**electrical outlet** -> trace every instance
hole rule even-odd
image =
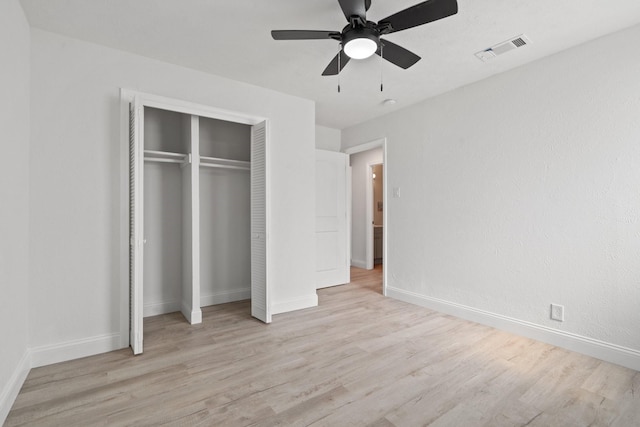
[[[551,304],[550,316],[552,320],[554,320],[562,322],[564,321],[564,307],[563,305]]]

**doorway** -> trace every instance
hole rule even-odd
[[[367,265],[371,264],[374,268],[381,267],[383,263],[383,221],[384,205],[383,200],[384,188],[383,184],[384,164],[376,164],[371,166],[371,183],[372,189],[371,193],[372,203],[367,206],[368,212],[367,216],[372,218],[371,222],[373,230],[372,236],[373,236],[372,242],[367,241],[366,244],[372,246],[371,255],[371,259],[367,259]]]
[[[388,171],[384,167],[386,160],[386,138],[380,139],[348,148],[344,152],[349,155],[352,172],[351,203],[351,266],[369,270],[379,267],[382,271],[382,293],[386,296],[387,274],[387,268],[382,268],[382,261],[385,266],[389,265],[388,250],[388,226],[387,194]],[[374,259],[376,253],[374,243],[376,233],[378,237],[378,259],[380,263],[376,265]],[[377,187],[379,198],[374,197],[374,187]],[[374,172],[374,167],[380,167],[380,173]],[[376,173],[376,179],[372,177]]]

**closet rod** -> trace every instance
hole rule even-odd
[[[249,166],[245,166],[225,165],[219,164],[201,163],[200,166],[202,167],[219,168],[228,169],[241,170],[250,171],[250,167]]]
[[[144,160],[146,162],[155,162],[168,163],[181,164],[185,163],[185,159],[179,159],[163,158],[145,157]]]

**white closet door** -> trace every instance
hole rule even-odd
[[[136,96],[130,106],[130,239],[130,345],[135,355],[143,352],[143,246],[144,242],[143,231],[143,220],[144,216],[143,207],[143,194],[144,130],[144,108],[138,101]]]
[[[320,150],[316,150],[316,287],[320,288],[348,283],[350,279],[349,259],[348,206],[347,200],[348,168],[348,156],[343,153]]]
[[[266,121],[252,126],[251,135],[251,266],[251,312],[252,316],[266,323],[271,323],[271,314],[267,282],[267,202],[266,191],[266,138],[267,134]]]

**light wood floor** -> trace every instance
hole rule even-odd
[[[9,426],[23,425],[46,426],[154,425],[224,426],[244,425],[385,426],[640,426],[640,373],[561,349],[381,296],[381,271],[352,270],[352,284],[319,290],[320,307],[276,316],[269,326],[251,319],[247,301],[203,308],[203,325],[189,326],[179,314],[163,315],[145,319],[145,354],[135,357],[123,350],[35,369],[30,373],[5,424]]]

